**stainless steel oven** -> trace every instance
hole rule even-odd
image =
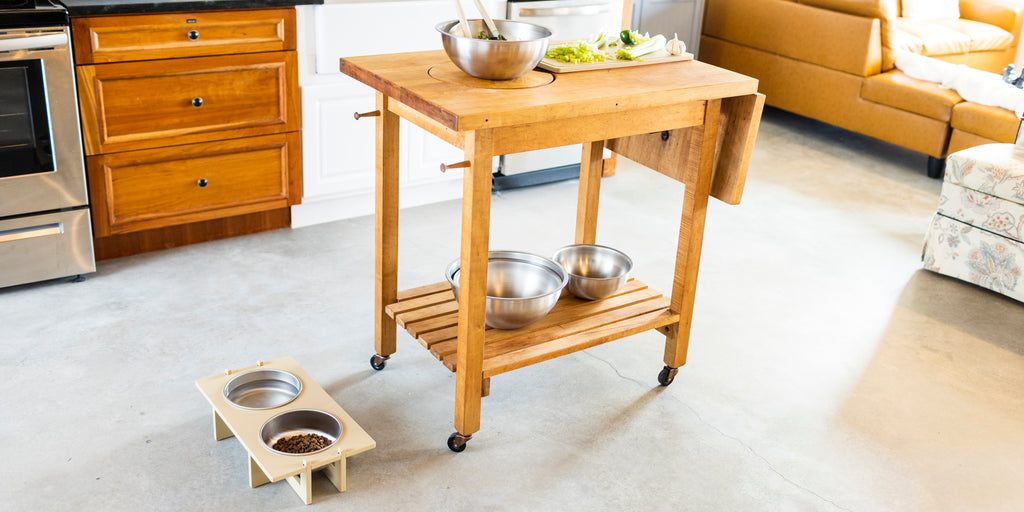
[[[0,0],[0,287],[87,273],[95,270],[80,129],[67,15],[63,8],[46,0]]]
[[[541,25],[552,31],[552,41],[582,39],[604,30],[618,31],[622,26],[623,0],[510,0],[507,4],[507,18]],[[498,169],[494,176],[493,190],[502,190],[578,177],[582,146],[574,145],[506,155],[499,158]],[[609,156],[607,149],[604,156]]]

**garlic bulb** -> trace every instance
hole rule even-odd
[[[681,55],[686,51],[686,47],[685,43],[677,38],[677,34],[674,34],[674,38],[666,43],[665,48],[668,53],[672,55]]]

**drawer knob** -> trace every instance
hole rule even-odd
[[[197,185],[201,188],[205,188],[208,184],[208,180],[204,178],[202,178],[197,181]]]
[[[191,40],[197,40],[199,37],[199,32],[196,30],[192,30],[188,32],[187,37]]]
[[[204,101],[201,97],[196,97],[191,102],[193,106],[198,108],[199,107],[203,105]]]

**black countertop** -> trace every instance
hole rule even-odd
[[[302,5],[324,4],[324,0],[165,0],[59,0],[67,9],[71,16],[147,13],[157,13],[210,10],[269,8]]]

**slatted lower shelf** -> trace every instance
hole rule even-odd
[[[670,311],[668,298],[636,279],[629,281],[617,295],[598,301],[588,301],[575,298],[565,291],[551,312],[539,321],[517,330],[502,330],[487,328],[484,341],[483,374],[485,378],[677,322],[679,315]],[[452,371],[456,370],[457,353],[458,305],[447,281],[398,292],[399,301],[386,307],[387,314]]]

